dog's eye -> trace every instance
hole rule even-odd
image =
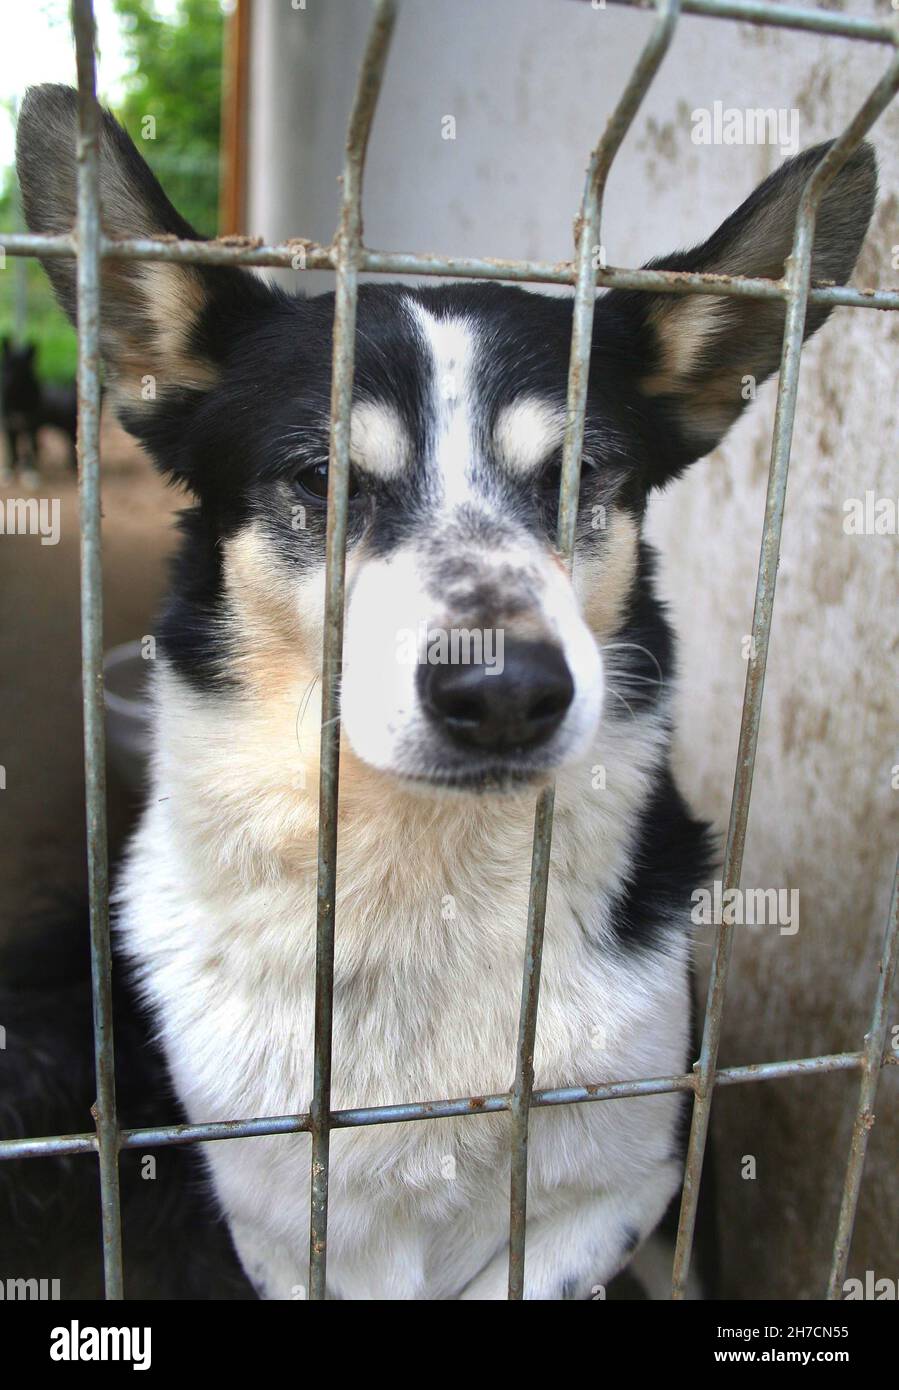
[[[544,492],[558,495],[561,483],[561,474],[562,470],[561,459],[557,461],[553,461],[544,471],[540,479],[540,487]]]
[[[540,477],[539,484],[541,491],[557,500],[560,492],[562,476],[562,460],[561,455],[557,459],[552,461],[544,470]],[[581,481],[583,482],[593,467],[591,460],[584,456],[581,465]]]
[[[326,501],[328,486],[328,465],[327,460],[308,466],[296,475],[294,482],[297,491],[308,499],[318,502]],[[349,496],[351,500],[357,496],[359,489],[354,475],[351,470],[349,485]]]

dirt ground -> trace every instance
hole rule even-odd
[[[59,543],[43,545],[38,535],[0,534],[0,764],[5,770],[5,788],[0,794],[0,932],[10,932],[50,895],[79,892],[85,885],[85,833],[80,670],[79,536],[77,484],[66,462],[62,438],[47,430],[41,436],[39,499],[59,499]],[[101,444],[104,594],[104,643],[106,648],[152,632],[153,618],[164,587],[166,557],[172,545],[172,516],[184,499],[162,481],[138,446],[109,418],[104,418]],[[109,807],[112,855],[135,814],[127,791],[110,772]],[[0,490],[0,507],[10,498],[32,496],[17,481]]]

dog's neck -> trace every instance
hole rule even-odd
[[[265,702],[196,694],[163,666],[156,684],[156,744],[152,792],[166,833],[200,891],[213,899],[258,888],[308,888],[316,876],[318,827],[318,720],[308,716],[298,725],[296,701]],[[348,749],[341,759],[338,844],[341,890],[390,897],[396,879],[403,879],[402,899],[408,900],[410,879],[432,895],[441,885],[448,895],[483,876],[494,883],[527,881],[538,787],[507,794],[426,793],[366,767]],[[634,827],[649,794],[651,772],[666,759],[669,735],[663,711],[633,715],[614,711],[601,725],[593,745],[577,763],[562,769],[557,778],[553,863],[559,873],[579,859],[578,879],[612,891],[625,871]]]

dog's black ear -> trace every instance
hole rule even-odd
[[[101,288],[101,347],[118,405],[129,407],[155,399],[158,391],[208,388],[215,380],[220,356],[227,347],[227,323],[249,314],[272,294],[260,279],[240,269],[103,259]],[[49,83],[29,89],[22,107],[17,131],[17,166],[27,224],[33,233],[67,233],[75,226],[77,207],[76,174],[77,96],[72,88]],[[102,226],[111,237],[172,235],[195,240],[199,236],[174,208],[128,136],[107,110],[100,113],[99,172]],[[73,258],[47,258],[42,262],[65,312],[76,321],[76,264]]]
[[[692,295],[656,295],[631,291],[612,291],[597,304],[597,335],[615,340],[637,370],[636,390],[651,404],[663,444],[650,485],[661,484],[715,447],[754,394],[755,387],[779,367],[785,315],[784,301]],[[798,207],[805,183],[830,146],[823,144],[803,152],[770,175],[702,246],[652,261],[648,268],[779,279],[791,250]],[[871,145],[864,144],[855,152],[826,191],[817,216],[811,268],[812,280],[844,284],[851,274],[872,216],[877,186],[876,161]],[[828,317],[829,309],[814,304],[806,311],[805,338],[815,332]]]

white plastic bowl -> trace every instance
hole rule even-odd
[[[143,658],[141,641],[134,641],[111,648],[105,655],[103,663],[107,745],[110,763],[126,785],[135,792],[143,790],[150,748],[151,707],[146,688],[149,662]]]

